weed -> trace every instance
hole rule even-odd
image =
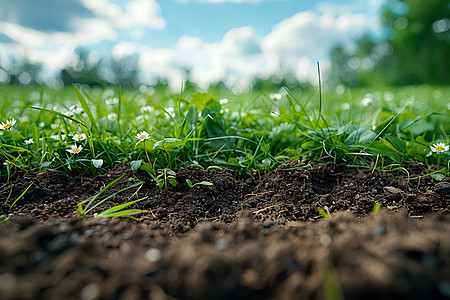
[[[98,193],[94,196],[83,201],[77,204],[77,211],[80,216],[85,218],[92,210],[107,200],[122,192],[135,187],[142,186],[143,182],[136,183],[132,185],[122,189],[105,198],[101,200],[97,201],[96,200],[100,195],[111,187],[127,174],[123,174],[123,175],[114,180],[106,186]],[[136,220],[133,216],[137,214],[148,212],[147,210],[133,209],[124,209],[135,203],[143,200],[148,197],[144,197],[137,200],[127,202],[123,204],[117,205],[113,207],[94,215],[96,217],[126,217],[131,219]],[[87,203],[83,208],[83,204],[87,202]]]
[[[196,182],[198,183],[193,184],[191,180],[190,179],[186,179],[186,182],[190,188],[192,188],[197,185],[199,185],[212,186],[213,184],[213,183],[206,181]]]

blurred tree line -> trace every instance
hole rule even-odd
[[[357,86],[428,84],[445,85],[450,84],[450,5],[448,0],[387,0],[382,8],[381,17],[382,32],[377,36],[366,34],[357,40],[355,47],[338,46],[331,51],[331,71],[327,80],[327,85],[334,86],[344,84],[352,87]],[[67,65],[56,78],[54,74],[47,74],[41,66],[13,58],[9,69],[0,68],[0,83],[31,85],[38,84],[45,84],[55,88],[78,83],[94,86],[120,85],[124,87],[131,87],[139,85],[138,54],[126,56],[119,59],[78,48],[75,52],[76,58]],[[299,82],[292,73],[284,78],[275,75],[268,78],[254,78],[253,89],[261,90],[273,90],[283,85],[291,89],[296,87],[307,88],[310,84]],[[223,88],[224,83],[219,82],[211,85],[215,88]],[[167,85],[167,79],[160,77],[158,84]],[[189,79],[189,69],[186,74]]]
[[[383,38],[379,38],[366,34],[356,41],[356,48],[350,49],[340,46],[333,49],[330,56],[332,65],[330,80],[333,85],[341,83],[351,86],[396,85],[425,84],[449,85],[450,81],[450,67],[449,63],[450,47],[450,4],[448,0],[389,0],[383,5],[381,20],[383,28]]]

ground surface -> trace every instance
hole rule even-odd
[[[149,176],[142,172],[133,173],[127,165],[120,165],[102,176],[70,178],[56,171],[47,171],[34,174],[16,174],[9,183],[0,182],[0,200],[7,199],[13,185],[11,199],[15,199],[33,182],[27,193],[11,210],[9,205],[0,205],[0,214],[9,216],[9,226],[0,225],[0,299],[313,299],[450,299],[450,180],[437,181],[429,176],[420,177],[430,172],[421,164],[405,166],[412,180],[407,180],[406,171],[374,172],[370,169],[356,168],[328,164],[308,166],[292,161],[267,174],[237,174],[229,170],[204,170],[197,168],[187,168],[177,171],[177,187],[157,188]],[[76,212],[77,203],[94,195],[109,183],[125,173],[125,177],[101,195],[100,200],[134,183],[139,179],[146,182],[140,189],[134,188],[118,194],[95,209],[93,213],[127,201],[149,197],[133,206],[150,212],[137,216],[140,222],[116,218],[80,218]],[[186,178],[193,182],[208,181],[214,185],[189,188]],[[316,208],[322,208],[332,216],[324,220]],[[379,213],[371,214],[375,201],[381,205]]]

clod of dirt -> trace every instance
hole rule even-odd
[[[435,184],[434,189],[433,189],[435,193],[439,194],[439,195],[447,197],[447,198],[450,197],[450,182],[439,182]]]

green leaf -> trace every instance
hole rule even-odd
[[[205,93],[197,92],[192,95],[192,97],[190,101],[190,105],[195,105],[196,108],[200,111],[202,111],[207,108],[210,110],[214,111],[220,111],[220,104],[217,98],[212,95]],[[218,106],[218,110],[217,109]]]
[[[436,180],[441,181],[447,177],[444,174],[440,173],[435,173],[430,175],[430,176]]]
[[[206,181],[202,181],[198,183],[195,184],[201,185],[212,186],[213,184],[213,183]]]
[[[392,145],[389,141],[385,139],[380,137],[380,141],[390,149],[399,154],[402,154],[402,152],[401,152]]]
[[[380,204],[377,202],[375,202],[374,207],[373,205],[372,212],[370,213],[375,214],[379,211],[380,207]]]
[[[177,181],[173,178],[169,178],[168,180],[171,185],[175,187],[177,186]]]
[[[193,184],[191,180],[190,179],[186,179],[186,182],[191,189],[193,186]]]
[[[188,113],[188,121],[192,124],[196,124],[198,116],[197,109],[195,105],[191,105],[189,108]]]
[[[376,133],[371,130],[360,128],[350,133],[344,142],[346,145],[363,144],[367,144],[371,142],[377,135]]]
[[[141,164],[140,169],[149,173],[150,173],[150,174],[154,172],[154,170],[150,164],[146,163],[142,163],[142,166]]]
[[[97,124],[96,119],[95,119],[89,106],[84,98],[80,92],[74,84],[72,84],[77,97],[84,110],[88,116],[90,120],[92,125],[94,126]]]
[[[154,151],[156,149],[158,149],[169,150],[178,148],[184,145],[184,144],[183,140],[179,139],[171,138],[165,138],[165,139],[158,141],[155,142],[153,146]]]
[[[317,209],[320,214],[325,218],[329,218],[329,216],[327,212],[323,209],[319,207]]]
[[[115,213],[123,209],[147,198],[149,197],[145,197],[140,199],[131,201],[118,205],[117,205],[102,212],[97,215],[97,217],[102,216],[107,216],[111,214],[111,213]]]
[[[143,162],[143,160],[135,160],[130,162],[130,166],[132,171],[135,172],[140,168]]]
[[[77,206],[77,211],[79,215],[79,216],[84,217],[85,217],[85,215],[82,205],[82,203],[78,203]]]
[[[124,210],[116,212],[106,213],[108,214],[101,213],[95,216],[98,217],[126,217],[131,218],[132,214],[133,215],[148,212],[147,210],[135,209],[127,209],[129,210]],[[133,219],[135,220],[135,218],[132,218]]]
[[[93,159],[91,160],[95,168],[100,168],[103,164],[103,159]]]

